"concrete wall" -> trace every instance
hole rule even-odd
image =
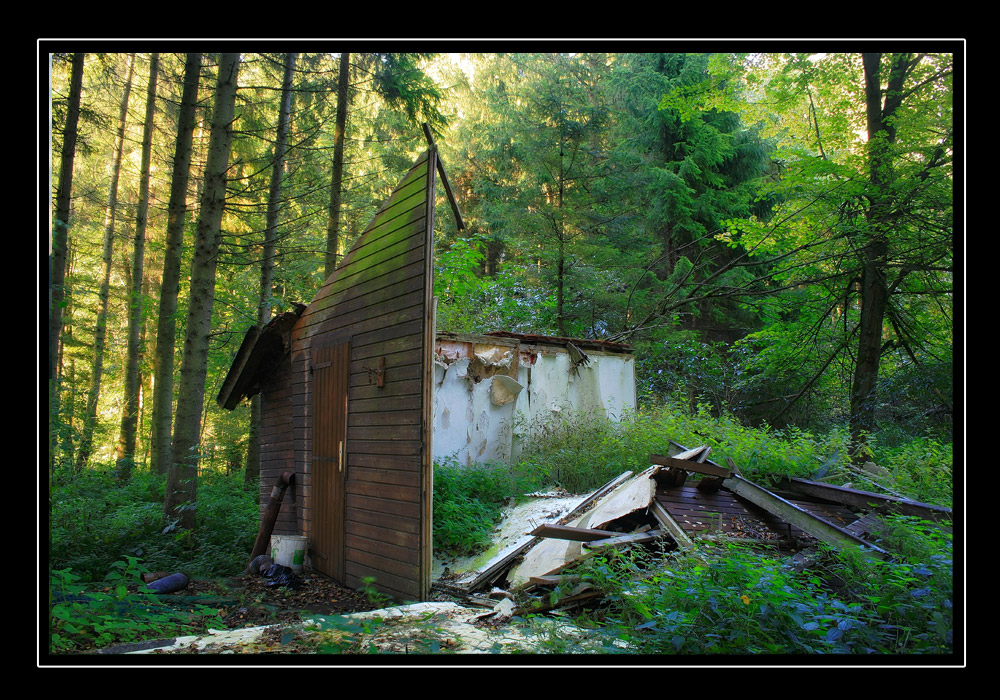
[[[588,413],[617,420],[627,411],[635,409],[634,357],[619,346],[607,350],[578,341],[590,361],[575,367],[564,340],[533,337],[528,340],[496,336],[439,334],[435,348],[432,449],[435,461],[451,457],[463,464],[512,459],[529,430],[560,414]]]

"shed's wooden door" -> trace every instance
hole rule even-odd
[[[350,342],[314,349],[312,408],[313,421],[312,444],[312,476],[313,490],[312,547],[313,567],[341,582],[345,581],[344,522],[345,487],[347,474],[346,453],[347,402],[348,396],[350,364]]]

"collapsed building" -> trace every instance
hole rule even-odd
[[[260,395],[261,530],[252,556],[260,554],[270,533],[308,537],[307,566],[355,589],[372,580],[375,588],[399,600],[426,600],[431,593],[433,460],[452,459],[464,464],[514,457],[527,431],[567,409],[615,419],[636,408],[634,358],[628,346],[607,342],[505,333],[471,336],[436,331],[433,292],[434,209],[438,174],[461,229],[461,217],[433,142],[411,168],[309,304],[281,314],[263,328],[249,328],[216,400],[230,411],[246,398]],[[672,454],[650,457],[652,468],[638,475],[627,474],[582,502],[571,520],[549,524],[465,582],[453,583],[452,589],[469,593],[509,575],[519,585],[542,585],[589,550],[662,539],[684,548],[705,529],[726,533],[758,533],[765,539],[794,543],[803,538],[879,550],[863,537],[875,513],[902,508],[949,518],[950,510],[800,480],[787,483],[790,498],[742,479],[734,465],[722,467],[709,460],[707,446],[688,451],[677,445]],[[286,489],[291,491],[290,506],[279,507]],[[697,475],[697,486],[684,485],[688,474]]]

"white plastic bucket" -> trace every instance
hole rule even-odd
[[[289,567],[296,573],[301,573],[307,548],[307,538],[303,536],[281,535],[272,535],[270,543],[272,560],[277,564]]]

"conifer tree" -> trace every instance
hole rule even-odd
[[[173,436],[171,464],[168,473],[164,510],[167,518],[183,529],[192,530],[196,523],[197,475],[201,449],[201,427],[207,371],[212,314],[215,294],[215,281],[221,226],[226,203],[229,162],[232,142],[239,66],[239,53],[220,54],[204,187],[191,266],[191,285]]]

